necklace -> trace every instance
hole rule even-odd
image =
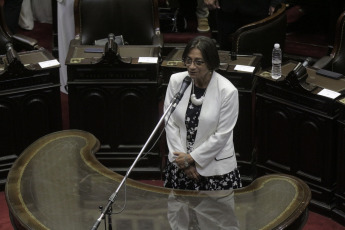
[[[197,106],[198,106],[202,105],[204,100],[207,88],[206,89],[203,95],[204,96],[202,96],[198,99],[197,99],[195,94],[194,91],[194,83],[193,81],[192,90],[191,98],[190,98],[192,103]]]

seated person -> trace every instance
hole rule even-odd
[[[197,28],[198,32],[209,32],[210,30],[209,24],[208,21],[209,10],[208,9],[204,2],[204,0],[197,0],[196,14],[198,23],[198,27]]]
[[[209,32],[210,28],[208,20],[209,12],[208,7],[205,5],[204,0],[178,0],[177,4],[180,12],[187,21],[195,16],[197,17],[197,31],[202,33]],[[193,15],[191,15],[191,9],[193,9]],[[173,0],[171,0],[170,5],[173,4]],[[194,8],[195,10],[195,15],[194,14]]]
[[[21,8],[23,0],[4,0],[4,4],[3,6],[5,19],[7,26],[13,35],[14,34],[16,33],[18,28],[18,24]]]
[[[231,48],[230,36],[239,28],[245,25],[265,18],[272,14],[277,6],[283,2],[283,0],[219,0],[204,0],[205,4],[210,9],[217,10],[217,27],[219,34],[219,42],[221,50],[230,50]]]

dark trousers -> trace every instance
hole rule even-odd
[[[14,34],[16,33],[18,28],[18,24],[21,8],[23,0],[5,0],[4,3],[3,10],[4,8],[5,19],[7,26],[12,33]]]
[[[221,11],[223,10],[217,10],[217,24],[218,32],[219,36],[218,41],[222,50],[226,50],[230,51],[232,45],[231,40],[231,36],[236,30],[245,25],[262,19],[268,16],[269,15],[253,16],[244,15],[238,12],[232,12],[232,13]]]

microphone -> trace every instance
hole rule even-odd
[[[312,60],[312,58],[311,57],[307,57],[302,64],[304,67],[308,66]]]
[[[301,62],[297,63],[297,64],[291,72],[295,72],[296,73],[303,69],[304,72],[306,72],[305,67],[310,66],[308,65],[312,62],[312,58],[311,57],[307,57],[303,62],[302,64]]]
[[[107,49],[107,51],[111,51],[110,50],[115,52],[116,54],[117,52],[117,43],[115,41],[115,35],[111,33],[108,36]]]
[[[9,42],[9,43],[6,44],[6,56],[9,64],[18,60],[20,60],[20,59],[16,51],[14,50],[13,45],[13,44]]]
[[[174,105],[173,103],[173,107],[171,111],[172,112],[173,112],[177,105],[180,101],[182,98],[185,91],[188,87],[190,84],[192,80],[189,76],[186,76],[183,81],[180,89],[178,93],[176,93],[173,99]]]

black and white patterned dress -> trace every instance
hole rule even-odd
[[[185,174],[183,170],[181,170],[174,164],[169,161],[167,161],[164,186],[170,188],[176,189],[199,190],[224,190],[234,188],[238,188],[242,187],[239,170],[237,168],[234,170],[226,174],[218,176],[214,176],[204,177],[202,175],[198,181],[193,179],[188,178]],[[193,147],[198,127],[200,111],[201,111],[202,105],[199,106],[193,105],[189,99],[189,102],[186,113],[185,122],[187,130],[187,152],[188,154],[193,151]],[[206,89],[199,88],[194,85],[195,93],[196,97],[199,98],[204,94]]]

